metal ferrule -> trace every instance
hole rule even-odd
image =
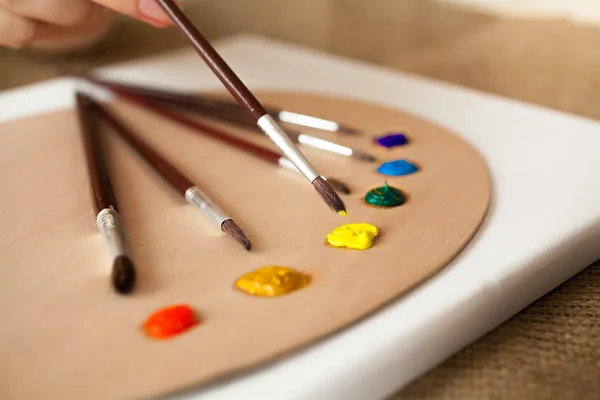
[[[283,157],[280,157],[278,162],[279,166],[280,166],[285,168],[296,172],[299,173],[298,169],[287,159]],[[321,177],[325,180],[327,180],[327,178],[323,176]]]
[[[186,200],[202,212],[208,219],[212,221],[220,228],[223,222],[231,218],[213,201],[203,192],[198,187],[191,187],[186,191],[185,196]]]
[[[98,212],[96,223],[113,258],[115,258],[120,255],[127,255],[127,247],[126,238],[119,214],[113,208],[108,208]]]
[[[282,157],[280,157],[278,161],[279,166],[292,170],[296,172],[300,172],[299,171],[291,161],[286,158]]]
[[[339,125],[335,122],[323,119],[301,114],[288,111],[282,111],[278,113],[278,119],[283,122],[317,129],[335,132],[339,130]]]
[[[265,133],[277,146],[283,153],[310,182],[320,176],[300,151],[296,147],[287,134],[283,131],[269,114],[266,114],[259,119],[257,123],[258,125]]]
[[[351,156],[353,154],[353,150],[351,148],[337,144],[333,142],[322,139],[309,135],[303,134],[298,135],[298,141],[302,144],[323,150],[347,156]]]

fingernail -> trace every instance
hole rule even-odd
[[[170,25],[171,21],[160,5],[154,0],[140,0],[138,9],[141,15],[148,19],[153,21],[158,24],[162,26]]]

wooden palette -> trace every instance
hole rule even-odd
[[[401,177],[384,177],[375,172],[379,163],[371,164],[305,147],[300,147],[321,173],[347,182],[354,193],[343,197],[350,216],[334,215],[300,174],[279,168],[186,129],[125,102],[113,103],[111,108],[179,167],[230,213],[254,243],[251,254],[221,232],[166,185],[116,136],[107,132],[106,141],[111,172],[139,275],[135,293],[127,298],[113,293],[108,280],[110,263],[101,238],[96,230],[75,110],[68,110],[8,123],[0,126],[0,178],[3,187],[0,214],[5,229],[0,237],[0,311],[4,319],[0,331],[0,397],[4,399],[39,398],[82,399],[136,399],[162,395],[211,381],[278,358],[348,326],[403,294],[445,266],[468,243],[485,217],[490,197],[490,181],[484,161],[467,143],[440,127],[401,112],[355,101],[306,94],[269,92],[257,94],[267,104],[344,122],[364,130],[366,135],[354,137],[314,131],[316,135],[372,152],[382,161],[405,158],[422,167],[418,173]],[[244,273],[268,265],[290,266],[311,275],[314,282],[302,290],[280,298],[255,298],[234,289],[234,281]],[[204,319],[204,324],[172,340],[159,342],[146,337],[141,327],[146,317],[157,308],[182,302],[192,305]],[[324,245],[324,237],[338,225],[362,221],[376,225],[382,233],[373,248],[363,251],[338,250]],[[362,200],[367,191],[386,181],[409,195],[405,205],[385,210],[368,207]],[[375,148],[371,135],[391,131],[406,131],[411,144],[393,149]],[[262,136],[237,130],[237,134],[274,149],[269,140]]]

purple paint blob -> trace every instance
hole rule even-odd
[[[390,148],[397,146],[405,145],[408,141],[407,137],[401,133],[391,133],[381,136],[377,137],[374,139],[376,143],[383,147]]]

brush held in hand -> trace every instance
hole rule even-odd
[[[198,30],[186,16],[173,0],[156,0],[172,20],[174,24],[184,35],[196,51],[226,88],[257,124],[306,178],[312,183],[314,188],[329,207],[335,212],[342,215],[346,215],[345,205],[334,190],[320,175],[303,155],[284,131],[268,113],[256,98],[232,70],[203,35]],[[315,185],[316,180],[320,182]]]
[[[77,92],[76,100],[80,129],[82,136],[93,198],[94,210],[96,214],[96,224],[101,233],[113,259],[111,278],[113,287],[118,293],[125,294],[131,292],[135,283],[136,274],[134,266],[128,254],[125,232],[121,221],[107,168],[103,157],[96,125],[91,110],[92,106],[89,97]]]

